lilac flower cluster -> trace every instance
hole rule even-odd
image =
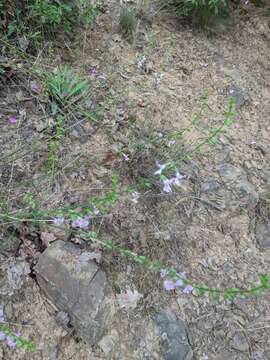
[[[101,81],[105,81],[106,79],[106,75],[100,71],[99,67],[97,66],[93,66],[89,71],[90,76],[95,79]]]
[[[16,337],[20,337],[22,335],[19,333],[14,333],[14,336],[7,335],[5,332],[0,330],[0,341],[5,341],[9,348],[13,348],[15,347],[17,342],[16,341]],[[3,309],[2,305],[0,305],[0,323],[5,323]]]
[[[79,228],[84,229],[88,227],[89,225],[89,216],[85,216],[82,218],[83,217],[78,217],[78,218],[72,221],[72,227],[75,228]]]
[[[183,293],[188,294],[192,292],[193,290],[193,286],[190,284],[186,284],[186,276],[185,272],[180,272],[178,273],[179,277],[179,279],[175,280],[170,279],[167,277],[168,273],[166,269],[162,269],[160,272],[160,276],[163,280],[163,285],[166,291],[171,291],[179,289],[181,289]]]
[[[64,224],[65,219],[62,217],[55,217],[53,220],[53,224],[57,226],[60,226]]]
[[[124,153],[121,155],[123,156],[123,160],[126,161],[130,161],[129,155],[128,155]]]
[[[156,161],[156,165],[158,168],[158,170],[154,172],[154,175],[162,175],[162,173],[166,168],[168,165],[169,164],[162,164],[158,162],[160,161]]]
[[[87,215],[83,217],[78,217],[74,220],[72,221],[71,226],[74,228],[79,228],[84,229],[88,228],[90,223],[90,219],[88,215]],[[56,217],[52,219],[54,225],[59,226],[63,225],[65,221],[66,220],[62,217]],[[95,214],[99,214],[99,210],[95,208],[94,212]]]
[[[15,116],[10,116],[8,119],[9,123],[12,124],[16,124],[18,120],[17,119]]]
[[[170,178],[166,178],[166,177],[162,179],[163,185],[163,191],[166,193],[171,193],[172,191],[171,185],[181,186],[181,181],[186,177],[177,171],[174,177]],[[166,168],[169,165],[167,164],[162,164],[157,161],[156,160],[156,164],[158,168],[158,170],[154,172],[154,175],[159,175],[161,176],[163,172]]]
[[[31,82],[30,86],[31,90],[35,93],[40,94],[42,90],[42,88],[41,84],[38,83],[34,81],[35,82]]]

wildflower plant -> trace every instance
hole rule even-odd
[[[180,272],[173,267],[167,266],[162,262],[149,259],[147,256],[139,255],[132,251],[124,248],[119,245],[115,244],[110,240],[99,239],[98,235],[94,232],[80,232],[80,236],[85,239],[103,246],[105,250],[115,252],[123,257],[127,258],[144,267],[147,271],[158,273],[163,282],[164,289],[169,292],[174,291],[179,291],[185,294],[193,293],[199,296],[207,295],[214,298],[223,298],[232,302],[237,296],[243,297],[256,296],[261,296],[263,292],[270,290],[270,279],[268,275],[261,275],[257,284],[248,289],[240,288],[235,288],[221,289],[212,287],[202,284],[198,284],[189,279],[184,272]]]
[[[156,136],[151,134],[145,139],[143,143],[135,144],[131,143],[131,148],[137,152],[140,159],[143,152],[147,154],[150,152],[149,148],[153,149],[153,156],[160,156],[155,161],[155,167],[151,174],[146,178],[139,178],[136,191],[140,189],[146,190],[159,183],[164,193],[169,193],[173,192],[173,187],[180,187],[186,177],[182,170],[183,163],[188,162],[203,154],[205,150],[217,144],[219,138],[221,134],[225,134],[232,125],[234,125],[236,113],[235,108],[235,102],[233,98],[229,98],[227,106],[223,114],[223,118],[219,126],[206,127],[201,133],[201,137],[197,140],[184,148],[182,144],[184,139],[188,137],[191,132],[196,129],[196,127],[203,118],[208,107],[208,95],[205,91],[202,97],[203,102],[201,110],[195,114],[189,125],[185,128],[181,130],[168,133],[158,133]]]
[[[11,349],[16,347],[19,348],[24,348],[28,351],[30,352],[34,351],[35,347],[33,342],[24,338],[19,332],[13,332],[8,324],[5,320],[4,317],[3,307],[4,306],[0,305],[0,343],[5,342],[7,346]]]

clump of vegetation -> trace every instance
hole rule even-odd
[[[138,21],[136,10],[133,7],[127,6],[121,8],[121,10],[119,20],[119,24],[121,32],[128,40],[132,40],[134,37]]]
[[[9,324],[5,321],[4,314],[4,310],[2,305],[0,305],[0,341],[5,341],[7,346],[11,349],[16,347],[19,348],[23,348],[30,352],[34,351],[35,347],[33,342],[21,336],[20,332],[15,332],[10,328]]]
[[[53,100],[61,104],[61,105],[65,104],[69,104],[70,102],[74,103],[78,102],[83,94],[87,91],[88,87],[87,81],[82,79],[78,76],[70,71],[67,66],[63,68],[58,67],[55,73],[49,73],[46,81],[49,94]]]
[[[96,9],[91,2],[84,0],[77,0],[73,1],[63,0],[55,0],[51,1],[47,0],[25,0],[21,1],[11,0],[0,2],[1,19],[0,17],[0,30],[9,38],[18,38],[27,35],[27,40],[29,41],[33,39],[39,40],[43,37],[47,37],[55,35],[56,32],[61,32],[70,33],[74,26],[80,24],[88,24],[92,22],[96,14]]]
[[[52,115],[54,116],[58,114],[65,115],[66,119],[70,117],[74,119],[83,118],[93,121],[97,121],[97,114],[93,114],[88,105],[85,104],[85,100],[91,96],[90,91],[90,87],[88,81],[82,78],[71,70],[66,66],[62,67],[58,66],[55,71],[46,73],[45,78],[45,87],[49,98]]]
[[[214,18],[221,17],[227,14],[228,4],[228,0],[161,0],[163,7],[169,9],[173,9],[178,16],[182,16],[192,18],[196,21],[204,25],[208,23]]]

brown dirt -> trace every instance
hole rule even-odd
[[[220,27],[210,34],[184,25],[165,14],[158,14],[151,27],[141,21],[137,40],[130,45],[119,35],[117,23],[118,6],[111,12],[100,16],[94,29],[79,35],[72,47],[69,60],[78,72],[86,75],[94,65],[106,76],[106,85],[99,90],[102,94],[100,102],[106,109],[102,125],[94,129],[84,142],[67,136],[60,150],[60,161],[65,167],[60,173],[54,192],[48,195],[54,206],[64,203],[83,202],[91,195],[104,192],[110,185],[110,177],[114,171],[120,171],[122,190],[133,184],[140,176],[152,174],[156,161],[164,157],[163,149],[147,149],[138,154],[133,142],[148,141],[150,135],[178,131],[189,125],[192,118],[201,108],[203,91],[208,90],[209,101],[205,116],[193,132],[176,143],[180,149],[189,148],[210,127],[218,126],[222,120],[231,87],[237,85],[248,93],[249,101],[239,108],[235,124],[227,133],[222,135],[217,145],[206,147],[204,156],[182,164],[181,171],[187,176],[177,193],[169,196],[160,195],[160,190],[144,193],[137,204],[132,203],[130,194],[124,193],[111,211],[111,220],[106,222],[100,233],[138,252],[163,261],[185,272],[194,282],[223,287],[249,287],[258,280],[258,275],[269,273],[269,251],[262,251],[257,245],[254,230],[256,219],[261,213],[250,198],[240,199],[236,190],[220,173],[220,166],[229,163],[242,170],[260,198],[269,190],[270,162],[270,147],[264,154],[260,149],[261,145],[269,145],[270,131],[270,54],[269,17],[261,10],[250,7],[248,14],[238,14],[236,24],[228,28]],[[39,350],[30,355],[17,350],[12,351],[2,350],[2,359],[143,359],[160,359],[156,336],[152,331],[151,322],[144,321],[162,308],[170,308],[189,325],[195,358],[202,360],[231,359],[235,360],[258,359],[270,359],[269,347],[270,295],[265,293],[261,298],[237,299],[231,304],[225,301],[190,295],[165,293],[160,280],[156,275],[148,274],[140,267],[120,258],[115,254],[104,254],[103,265],[114,288],[124,290],[128,285],[135,288],[144,296],[135,312],[120,312],[114,329],[110,329],[118,346],[106,355],[98,346],[91,350],[56,324],[54,314],[31,279],[18,297],[13,299],[13,314],[10,319],[15,322],[30,322],[31,326],[22,327],[22,333],[33,338]],[[220,184],[218,189],[208,193],[203,191],[204,184],[214,180]],[[25,167],[38,162],[35,157],[13,168],[29,174]],[[130,154],[130,162],[125,163],[117,153],[123,149]],[[138,69],[138,61],[145,55],[146,70]],[[27,125],[34,125],[28,115]],[[40,149],[36,156],[43,161]],[[140,345],[144,336],[146,345]],[[4,186],[10,181],[5,179]]]

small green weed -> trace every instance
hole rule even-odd
[[[121,33],[129,40],[133,40],[134,36],[138,22],[136,10],[133,7],[127,6],[121,8],[119,20],[119,24]]]
[[[66,66],[64,67],[59,67],[53,72],[47,73],[44,78],[44,84],[49,100],[51,113],[53,117],[57,116],[59,114],[65,118],[65,124],[68,124],[72,119],[72,123],[85,119],[85,120],[97,122],[102,117],[102,108],[94,108],[91,101],[88,100],[94,95],[94,89],[90,88],[89,82],[73,72]]]
[[[58,67],[55,73],[49,73],[46,80],[46,83],[49,94],[51,96],[52,100],[56,102],[61,106],[69,104],[74,104],[78,102],[81,98],[85,91],[87,91],[88,87],[87,81],[82,79],[78,76],[70,71],[67,66],[63,68]]]

